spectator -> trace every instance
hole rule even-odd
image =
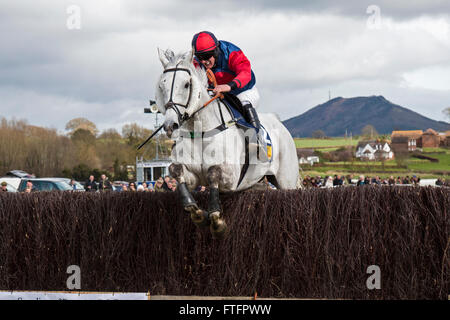
[[[302,182],[303,187],[307,188],[308,186],[308,177],[305,177]]]
[[[343,184],[343,180],[342,180],[340,175],[335,175],[335,177],[333,181],[333,186],[342,186]]]
[[[365,180],[366,182],[364,175],[360,175],[360,176],[357,182],[357,186],[361,186],[365,185]]]
[[[0,189],[1,192],[5,192],[9,191],[7,189],[7,183],[3,181],[1,184],[1,191]]]
[[[353,176],[354,175],[350,174],[346,176],[347,184],[349,185],[353,185],[352,180]]]
[[[380,176],[376,176],[372,178],[370,182],[370,184],[375,185],[381,185],[381,181],[379,177]]]
[[[149,191],[148,186],[146,182],[144,182],[142,183],[143,191],[149,192],[147,191]],[[138,192],[139,190],[139,185],[138,187]]]
[[[332,176],[328,176],[326,180],[325,187],[329,188],[333,187],[333,178]]]
[[[197,192],[204,192],[206,189],[206,187],[201,185],[200,185],[194,190]]]
[[[170,189],[169,185],[171,178],[171,177],[167,175],[167,176],[164,177],[163,187],[165,190],[166,191],[171,191],[171,187]]]
[[[122,186],[122,191],[128,191],[127,185],[124,183],[120,185]]]
[[[144,192],[145,190],[144,186],[141,184],[139,184],[137,188],[137,191],[140,192]]]
[[[273,184],[268,181],[267,176],[265,176],[263,180],[264,184],[268,187],[266,188],[270,190],[275,190],[276,188]]]
[[[318,187],[322,187],[323,185],[323,181],[321,177],[322,176],[317,176],[316,181],[316,186]]]
[[[99,190],[102,191],[113,190],[112,185],[108,178],[105,174],[102,174],[99,183]]]
[[[176,190],[178,183],[176,180],[177,179],[172,178],[171,181],[172,189],[171,187],[172,191],[176,191]]]
[[[395,180],[393,176],[389,176],[391,177],[388,179],[388,184],[391,185],[395,185]]]
[[[162,177],[161,177],[155,182],[155,186],[154,188],[155,192],[165,192],[166,190],[163,186],[164,181]]]
[[[73,188],[71,189],[76,190],[76,183],[74,179],[72,178],[69,183],[69,185]]]
[[[136,191],[136,186],[134,182],[130,182],[129,187],[129,191]]]
[[[169,192],[173,191],[172,181],[169,179],[166,181],[165,182],[167,187],[166,191],[171,191]]]
[[[27,181],[26,183],[26,187],[24,191],[26,193],[30,193],[34,191],[33,187],[33,183],[31,181]]]
[[[97,184],[94,179],[94,176],[92,175],[90,175],[88,180],[85,182],[85,186],[84,186],[86,191],[90,192],[94,192],[98,190]]]

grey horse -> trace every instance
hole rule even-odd
[[[270,161],[258,161],[257,150],[250,150],[247,142],[254,133],[253,130],[243,130],[237,125],[225,104],[219,98],[207,104],[211,99],[208,89],[208,80],[205,70],[194,67],[192,51],[177,55],[170,50],[163,51],[158,49],[159,57],[164,69],[157,83],[156,90],[156,103],[161,113],[165,114],[164,129],[169,137],[176,141],[171,154],[172,162],[169,168],[170,173],[178,182],[178,189],[184,209],[190,213],[192,221],[200,226],[209,225],[214,238],[223,237],[227,228],[225,221],[221,216],[221,207],[219,193],[249,189],[266,177],[280,189],[295,189],[300,187],[299,167],[295,144],[289,132],[275,114],[260,114],[260,121],[271,141]],[[207,210],[201,210],[191,194],[199,185],[208,186],[210,191],[208,206]]]

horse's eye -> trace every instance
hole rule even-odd
[[[189,88],[189,83],[186,83],[185,86],[186,89]]]

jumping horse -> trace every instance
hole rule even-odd
[[[251,188],[266,177],[279,189],[295,189],[300,187],[299,168],[295,144],[291,135],[275,114],[260,114],[260,121],[270,146],[268,151],[269,161],[262,162],[258,160],[257,150],[251,150],[248,143],[255,130],[242,124],[244,119],[238,117],[227,102],[218,96],[212,98],[208,89],[208,76],[204,69],[193,66],[193,51],[176,55],[170,50],[157,50],[164,70],[157,82],[156,91],[156,104],[160,112],[166,116],[163,127],[169,138],[176,140],[171,153],[172,163],[169,167],[169,174],[178,181],[178,190],[184,209],[189,212],[192,220],[198,226],[209,226],[214,238],[222,238],[228,228],[220,212],[222,212],[219,193],[245,190]],[[200,185],[209,187],[208,210],[201,210],[191,193]]]

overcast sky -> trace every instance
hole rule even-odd
[[[154,99],[155,82],[162,70],[156,48],[169,48],[177,52],[189,51],[193,34],[203,30],[213,31],[218,38],[232,42],[241,48],[252,63],[261,97],[259,112],[275,112],[284,120],[302,113],[318,104],[326,102],[331,91],[331,97],[345,97],[382,95],[387,99],[436,120],[444,120],[443,109],[450,106],[450,1],[432,0],[363,1],[359,0],[341,1],[321,0],[306,4],[297,0],[288,1],[256,0],[250,1],[114,0],[85,1],[81,0],[0,0],[0,117],[25,119],[31,124],[57,129],[63,134],[66,122],[77,117],[84,117],[96,123],[99,129],[115,128],[120,132],[123,124],[134,122],[150,127],[154,125],[152,117],[143,113],[149,99]]]

